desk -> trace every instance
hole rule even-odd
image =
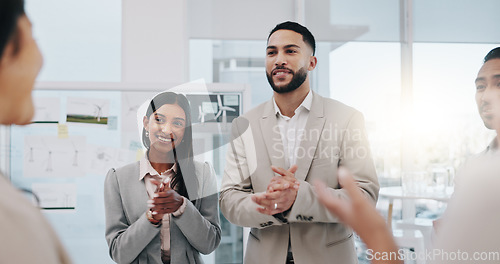
[[[415,218],[415,208],[414,201],[418,199],[425,199],[446,202],[449,200],[453,192],[453,187],[448,187],[445,193],[432,192],[416,193],[405,193],[400,185],[395,187],[385,187],[380,189],[379,193],[379,197],[383,197],[389,199],[389,206],[387,220],[390,229],[392,230],[392,221],[393,205],[394,199],[401,199],[403,202],[403,218],[401,222],[396,224],[396,229],[393,234],[399,246],[404,247],[414,248],[415,252],[423,252],[424,247],[430,250],[432,229],[432,220]],[[425,264],[425,259],[418,259],[416,264]]]
[[[409,200],[426,199],[447,202],[450,198],[453,192],[454,188],[452,187],[446,187],[446,193],[427,192],[415,194],[407,193],[403,192],[402,186],[395,186],[393,187],[386,187],[380,188],[379,197],[383,197],[389,199],[389,207],[387,221],[390,228],[392,228],[392,221],[393,203],[394,199]],[[414,206],[412,206],[409,213],[410,217],[415,217],[415,210]]]

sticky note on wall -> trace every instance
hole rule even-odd
[[[68,138],[68,126],[65,124],[58,124],[58,138]]]

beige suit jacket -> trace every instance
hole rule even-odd
[[[52,264],[69,264],[71,261],[66,251],[49,223],[41,213],[39,208],[35,208],[25,195],[11,185],[0,172],[0,263],[33,264],[31,263]]]
[[[344,166],[353,172],[360,189],[375,203],[377,199],[379,187],[364,127],[364,119],[360,112],[337,101],[324,98],[313,92],[313,101],[304,133],[297,156],[298,169],[294,176],[301,182],[296,199],[284,221],[258,212],[257,206],[251,199],[251,194],[265,192],[271,178],[276,175],[271,171],[271,165],[284,167],[285,161],[282,141],[272,100],[262,104],[233,121],[231,145],[228,147],[226,164],[219,201],[222,213],[231,222],[237,225],[252,228],[249,236],[245,258],[245,263],[285,263],[290,239],[294,262],[300,264],[313,263],[337,263],[341,264],[358,263],[353,242],[352,231],[339,223],[337,217],[329,213],[316,199],[312,184],[315,179],[320,179],[330,187],[329,191],[336,196],[347,199],[345,191],[340,188],[337,178],[337,167]]]

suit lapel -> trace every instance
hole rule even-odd
[[[127,186],[127,188],[120,191],[125,191],[130,198],[130,203],[129,203],[132,207],[130,212],[132,215],[130,216],[136,219],[131,219],[132,223],[136,221],[144,214],[147,209],[147,201],[150,199],[145,185],[145,180],[143,179],[139,181],[138,176],[140,173],[140,162],[137,162],[137,164],[135,172],[131,174],[128,178],[124,178],[123,186]]]
[[[300,180],[305,180],[308,172],[310,168],[314,154],[316,151],[318,144],[325,122],[323,102],[323,98],[317,94],[313,92],[313,99],[311,109],[306,124],[300,145],[298,152],[301,155],[297,157],[297,164],[298,168],[295,174],[295,177]]]
[[[274,105],[271,99],[264,107],[264,113],[260,121],[260,127],[261,131],[271,163],[274,166],[280,167],[284,168],[285,164],[285,156],[283,144],[279,128],[277,122],[276,114],[274,111]],[[259,155],[259,153],[256,154]]]
[[[133,210],[134,218],[135,216],[134,222],[141,217],[142,214],[144,214],[147,208],[146,206],[149,199],[149,196],[147,192],[144,179],[143,178],[140,182],[134,176],[134,179],[132,179],[136,182],[130,187],[134,189],[130,190],[131,197],[136,197],[136,202],[133,202]]]

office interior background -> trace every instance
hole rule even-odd
[[[312,89],[320,95],[338,100],[356,108],[364,114],[373,157],[381,186],[399,186],[403,172],[445,170],[449,173],[448,185],[453,186],[453,174],[467,158],[485,148],[495,135],[481,123],[474,100],[475,89],[474,80],[487,52],[500,44],[499,0],[255,0],[251,1],[229,0],[151,0],[145,1],[121,0],[66,0],[26,0],[27,12],[33,23],[33,30],[45,59],[35,93],[56,96],[73,93],[81,95],[92,93],[126,91],[157,90],[200,79],[223,92],[241,91],[243,112],[271,98],[272,91],[267,82],[264,65],[266,41],[269,32],[276,24],[288,20],[300,22],[310,29],[316,38],[318,66],[311,74]],[[74,184],[78,199],[76,210],[46,210],[45,214],[54,226],[76,263],[112,263],[104,237],[104,214],[102,191],[105,173],[66,179],[51,179],[22,177],[16,174],[22,165],[11,158],[21,152],[15,145],[23,140],[15,136],[23,128],[1,127],[0,169],[8,175],[15,185],[32,189],[33,185],[45,182]],[[218,250],[205,258],[206,263],[242,263],[245,232],[223,220],[223,239]],[[423,217],[436,218],[447,205],[438,202],[419,201],[416,210]],[[204,157],[214,165],[219,181],[223,172],[224,146]],[[402,205],[395,204],[394,218],[401,217]],[[385,215],[387,201],[381,199],[377,206]],[[223,132],[213,136],[214,140],[227,137]],[[48,131],[47,126],[35,128]]]

